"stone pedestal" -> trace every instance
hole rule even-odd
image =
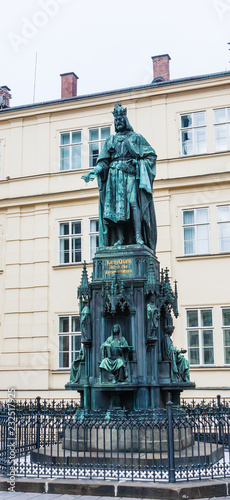
[[[76,389],[81,394],[81,407],[85,409],[117,409],[125,407],[127,409],[145,409],[162,408],[170,398],[178,404],[182,388],[194,388],[194,383],[173,383],[171,379],[170,362],[162,362],[161,341],[167,316],[170,317],[171,307],[175,306],[176,297],[171,288],[167,270],[160,273],[159,263],[153,251],[144,245],[132,245],[113,247],[105,247],[97,251],[93,261],[93,269],[92,282],[88,280],[86,267],[84,267],[81,286],[79,288],[79,296],[81,303],[81,311],[86,300],[89,305],[91,324],[90,332],[81,334],[85,350],[85,355],[80,364],[80,376],[75,384],[66,384],[66,389]],[[111,337],[114,324],[119,324],[121,335],[129,348],[128,357],[125,362],[125,379],[119,382],[113,373],[101,368],[102,355],[102,346]],[[154,319],[154,312],[158,313]]]

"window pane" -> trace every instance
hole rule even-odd
[[[99,143],[92,143],[94,144],[89,144],[89,153],[91,156],[95,156],[97,157],[99,153]]]
[[[222,206],[218,207],[218,220],[219,222],[230,221],[230,205],[226,205],[228,206]]]
[[[98,232],[99,230],[99,220],[97,219],[93,219],[95,220],[90,220],[90,232]]]
[[[184,230],[184,253],[187,254],[191,254],[195,253],[195,228],[193,227],[185,227]]]
[[[81,345],[81,337],[80,335],[76,336],[78,335],[74,336],[71,337],[72,343],[72,345],[71,349],[73,352],[80,351]]]
[[[182,154],[184,155],[188,155],[193,154],[193,142],[192,137],[193,139],[193,133],[192,131],[188,131],[186,132],[182,131]]]
[[[91,235],[90,238],[90,260],[92,261],[93,258],[99,246],[99,239],[98,235]]]
[[[199,349],[195,348],[193,349],[189,349],[188,351],[189,363],[192,365],[196,364],[200,364]]]
[[[209,226],[207,225],[201,225],[197,226],[197,251],[199,254],[208,253],[209,251]]]
[[[212,310],[201,310],[201,326],[212,326]]]
[[[59,368],[69,368],[69,352],[67,353],[59,352]]]
[[[198,129],[200,128],[194,130],[195,137],[195,152],[198,154],[202,154],[206,153],[206,129],[204,128]]]
[[[74,131],[76,132],[72,132],[72,143],[77,143],[81,142],[81,131]]]
[[[60,153],[61,157],[60,162],[60,169],[63,170],[68,170],[70,168],[69,157],[70,154],[69,147],[64,147],[66,148],[61,148]]]
[[[226,122],[226,109],[224,108],[222,109],[220,109],[214,110],[214,123],[219,124],[217,123],[222,123]]]
[[[230,329],[225,329],[224,332],[224,345],[226,346],[230,346]]]
[[[230,122],[230,108],[227,108],[227,121]]]
[[[190,127],[192,124],[192,119],[191,115],[185,115],[181,116],[181,128],[183,128]]]
[[[215,150],[218,151],[226,151],[228,148],[228,141],[227,139],[228,135],[228,131],[226,123],[225,125],[221,125],[215,126]]]
[[[110,127],[102,127],[101,130],[101,139],[103,140],[107,139],[110,135]]]
[[[205,126],[206,124],[206,116],[205,112],[196,112],[198,113],[194,113],[193,117],[194,121],[194,126]]]
[[[70,134],[68,133],[62,133],[61,135],[61,139],[60,144],[63,145],[70,144]]]
[[[224,359],[225,364],[230,364],[230,347],[226,347],[224,351],[225,356]]]
[[[223,324],[224,326],[228,326],[229,325],[230,327],[230,309],[224,309],[222,310]]]
[[[72,222],[71,226],[72,232],[72,234],[81,234],[81,221],[76,221],[78,222]]]
[[[59,350],[62,351],[67,351],[68,353],[69,349],[69,336],[59,336]]]
[[[72,149],[72,158],[78,157],[81,156],[81,145],[74,145],[76,146],[72,146],[71,151]]]
[[[208,212],[208,208],[204,208],[202,209],[197,209],[196,212],[196,219],[197,223],[203,223],[208,222],[208,218],[209,214]]]
[[[199,332],[197,331],[188,331],[188,347],[199,347]]]
[[[69,318],[67,317],[63,317],[59,318],[59,332],[69,332]]]
[[[81,262],[81,238],[73,238],[72,243],[72,263]]]
[[[69,239],[63,239],[65,238],[61,239],[60,240],[60,262],[61,264],[65,263],[69,263]]]
[[[203,345],[204,347],[211,346],[212,348],[213,344],[213,330],[203,330]]]
[[[227,223],[223,223],[219,224],[219,231],[220,247],[220,251],[225,252],[229,252],[230,250],[230,222],[225,222]]]
[[[79,332],[80,330],[80,317],[78,316],[73,316],[72,319],[72,330],[70,331],[75,332]]]
[[[92,129],[90,130],[89,131],[89,141],[98,141],[99,139],[99,130],[97,129]]]
[[[69,223],[67,222],[63,222],[65,223],[60,223],[60,233],[58,234],[63,235],[69,235]]]
[[[198,325],[198,311],[196,310],[189,310],[191,311],[187,311],[187,326],[190,327],[197,327]]]
[[[188,224],[189,224],[189,225],[194,223],[194,210],[190,210],[188,211],[184,211],[183,214],[183,222],[185,225]]]
[[[205,348],[203,353],[204,357],[204,364],[213,364],[214,362],[214,355],[213,348]]]

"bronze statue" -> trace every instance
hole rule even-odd
[[[82,346],[79,352],[79,354],[77,358],[72,362],[70,374],[70,379],[69,384],[74,384],[78,382],[81,376],[81,365],[85,358],[85,351],[84,346]]]
[[[157,336],[158,327],[159,323],[159,316],[160,318],[159,310],[156,306],[155,304],[154,297],[152,296],[151,295],[147,304],[147,338],[150,339],[155,339]]]
[[[80,314],[80,324],[81,336],[82,342],[86,342],[91,340],[91,318],[88,301],[85,301],[84,305]]]
[[[152,187],[156,172],[156,153],[143,136],[134,132],[126,115],[127,109],[117,102],[113,110],[116,134],[111,136],[106,140],[97,160],[96,168],[81,177],[87,182],[97,177],[99,189],[99,246],[123,245],[136,243],[141,245],[145,244],[155,252],[157,234],[155,213],[152,195]]]
[[[101,347],[102,356],[103,358],[99,366],[101,370],[105,370],[114,376],[110,378],[113,383],[118,382],[124,382],[128,377],[128,372],[127,368],[129,362],[128,355],[130,348],[126,340],[121,333],[121,329],[119,324],[115,324],[113,327],[111,336],[107,338]]]
[[[170,324],[165,327],[165,332],[162,339],[162,357],[163,361],[171,361],[171,376],[173,382],[179,382],[181,381],[186,382],[190,382],[189,372],[190,366],[188,361],[182,354],[188,352],[184,349],[179,350],[174,347],[171,338],[174,328],[171,324]]]

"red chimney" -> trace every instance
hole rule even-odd
[[[0,108],[7,108],[10,106],[10,102],[9,102],[12,96],[11,97],[10,91],[11,89],[5,85],[0,87]]]
[[[169,61],[171,60],[170,56],[168,54],[164,54],[162,55],[154,56],[152,57],[153,63],[153,79],[154,77],[153,83],[163,81],[169,81],[170,79],[169,65]]]
[[[60,75],[61,77],[61,99],[63,99],[77,96],[77,84],[78,76],[73,72],[69,72],[71,73],[65,73]]]

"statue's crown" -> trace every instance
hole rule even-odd
[[[117,102],[114,107],[114,111],[112,111],[112,112],[115,117],[118,116],[126,116],[127,112],[127,108],[125,108],[118,102]]]

